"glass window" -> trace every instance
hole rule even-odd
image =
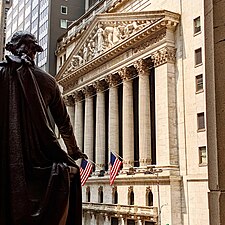
[[[199,92],[203,90],[203,75],[201,74],[199,75],[197,75],[196,78],[196,92]]]
[[[200,17],[196,17],[198,18],[194,19],[194,34],[195,34],[201,31]]]
[[[89,0],[89,7],[90,7],[95,4],[98,0]]]
[[[147,191],[146,196],[146,205],[149,206],[153,206],[153,193],[151,191]]]
[[[103,188],[104,187],[100,186],[98,192],[98,197],[99,203],[103,203]]]
[[[207,157],[206,146],[201,146],[203,147],[199,147],[199,165],[206,165],[207,163]]]
[[[134,194],[133,189],[129,194],[129,205],[134,205]]]
[[[61,19],[60,22],[60,27],[64,29],[67,29],[67,20]]]
[[[204,112],[200,113],[198,113],[197,116],[197,120],[198,130],[206,129],[205,128],[205,123]]]
[[[67,14],[67,7],[65,6],[61,6],[61,14]]]
[[[111,217],[111,225],[118,225],[119,223],[118,218],[114,217]]]
[[[198,49],[196,49],[195,52],[195,65],[198,65],[202,63],[202,49],[200,48]]]

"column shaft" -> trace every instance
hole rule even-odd
[[[83,131],[84,127],[83,120],[83,109],[82,102],[76,102],[75,105],[75,120],[74,127],[77,143],[80,149],[84,148],[83,147]]]
[[[85,119],[84,136],[84,152],[88,155],[89,159],[93,161],[93,153],[94,147],[93,149],[94,131],[94,126],[93,109],[93,99],[92,97],[90,98],[86,98],[85,101]]]
[[[129,168],[129,167],[134,165],[134,126],[133,119],[134,121],[133,112],[133,92],[132,81],[124,81],[123,84],[123,155],[124,161],[123,166],[124,164],[124,169]]]
[[[146,166],[146,165],[151,163],[151,125],[150,104],[150,93],[149,76],[143,75],[139,77],[139,156],[140,166]]]
[[[119,121],[118,102],[118,88],[116,87],[111,87],[109,90],[109,151],[112,151],[118,154],[119,152]]]
[[[99,92],[97,93],[96,112],[96,163],[98,166],[95,171],[104,170],[105,164],[105,137],[106,139],[105,132],[105,99],[104,92]]]

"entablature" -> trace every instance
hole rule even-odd
[[[81,86],[85,83],[82,78],[83,77],[91,77],[92,80],[95,76],[94,71],[98,70],[101,68],[110,68],[111,72],[114,65],[122,62],[125,64],[140,56],[147,55],[144,57],[150,57],[155,64],[157,66],[168,61],[175,61],[175,55],[174,40],[171,40],[171,32],[173,32],[179,22],[179,14],[170,12],[164,10],[162,11],[131,13],[123,13],[105,14],[99,15],[88,32],[82,37],[63,66],[60,70],[56,78],[59,83],[64,87],[64,93],[68,92],[75,86]],[[100,75],[98,71],[97,75]],[[90,76],[89,73],[93,74]]]

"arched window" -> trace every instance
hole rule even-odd
[[[128,204],[130,205],[134,205],[134,197],[133,186],[130,186],[128,189]]]
[[[113,187],[112,192],[112,202],[113,204],[117,204],[118,202],[118,196],[117,187]]]
[[[153,206],[153,194],[149,186],[148,188],[147,186],[146,191],[146,206]]]
[[[98,190],[98,197],[99,203],[103,203],[103,188],[101,185]]]
[[[89,202],[90,202],[91,196],[90,189],[89,185],[86,189],[86,201]]]

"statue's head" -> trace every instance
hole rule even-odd
[[[6,45],[5,49],[11,52],[13,55],[20,56],[24,54],[25,54],[32,58],[32,60],[37,52],[42,52],[43,50],[41,46],[39,45],[38,44],[37,40],[34,35],[26,31],[19,31],[15,33],[14,34],[11,39]]]

